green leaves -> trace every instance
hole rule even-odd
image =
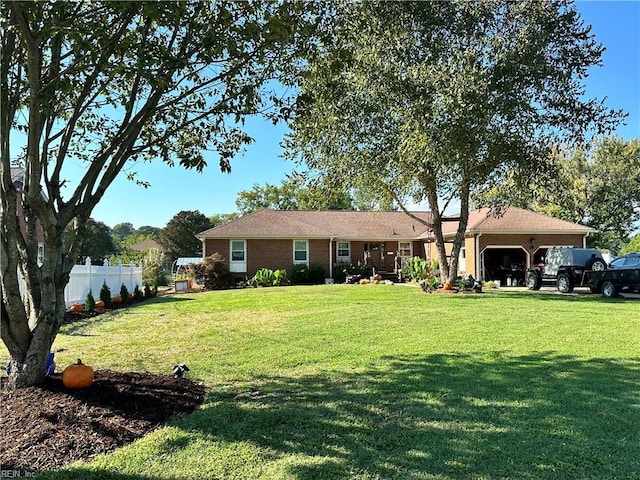
[[[602,50],[580,21],[572,5],[565,2],[411,2],[347,3],[340,5],[332,22],[323,23],[326,45],[309,57],[309,64],[301,76],[301,107],[291,122],[292,132],[286,142],[289,157],[301,159],[309,166],[346,187],[363,186],[391,191],[396,200],[428,201],[432,211],[441,213],[453,197],[461,201],[463,231],[470,192],[498,183],[515,172],[524,177],[549,166],[546,159],[551,143],[579,141],[587,130],[607,130],[621,118],[620,113],[607,111],[599,101],[584,99],[580,80],[590,66],[599,64]]]
[[[212,227],[208,218],[199,211],[181,211],[174,216],[160,232],[159,241],[173,258],[182,257],[195,257],[201,255],[202,245],[200,241],[195,235]]]
[[[524,178],[512,176],[494,188],[480,192],[476,199],[479,204],[494,204],[499,201],[545,213],[565,220],[585,224],[599,231],[587,238],[591,246],[616,252],[633,232],[640,217],[640,144],[637,139],[627,141],[614,137],[599,138],[587,149],[577,148],[556,152],[553,157],[554,164],[534,176]]]

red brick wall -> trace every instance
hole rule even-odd
[[[293,239],[248,239],[247,244],[247,276],[252,276],[259,268],[280,269],[290,269],[293,264]],[[542,246],[558,246],[563,245],[579,247],[583,245],[582,235],[570,234],[561,234],[557,235],[549,234],[542,235],[528,234],[483,234],[480,238],[480,251],[488,245],[521,245],[532,253],[530,238],[534,239],[534,250]],[[329,276],[329,240],[309,240],[309,263],[322,265]],[[225,259],[225,266],[229,269],[230,245],[228,239],[207,239],[205,243],[205,255],[208,256],[216,252],[220,253]],[[434,244],[424,244],[419,241],[413,241],[413,254],[425,258],[425,251],[430,253],[429,258],[437,258],[437,252]],[[398,241],[385,242],[385,252],[393,252],[386,255],[382,269],[393,270],[393,262],[398,246]],[[476,259],[471,245],[475,245],[475,239],[466,239],[466,271],[476,274],[475,269]],[[351,241],[351,261],[355,264],[364,260],[364,242]],[[337,243],[333,242],[334,250],[331,257],[335,263],[337,256]],[[451,246],[447,244],[447,251]]]
[[[310,264],[317,264],[322,265],[325,270],[325,275],[328,276],[329,274],[329,240],[309,240],[309,257]],[[334,252],[332,257],[334,262],[336,253]],[[335,241],[334,243],[334,249],[335,247]],[[293,260],[290,261],[293,263]]]
[[[272,270],[281,269],[290,270],[294,262],[293,257],[293,239],[288,239],[246,239],[247,249],[247,270],[246,274],[249,278],[254,275],[256,271],[262,268],[267,268]],[[323,266],[328,276],[329,270],[329,251],[328,240],[309,240],[309,264],[319,264]],[[229,239],[207,239],[205,243],[205,255],[208,256],[216,252],[220,252],[225,259],[225,266],[229,269],[230,243]]]
[[[289,270],[293,262],[293,240],[281,240],[271,239],[267,240],[257,239],[247,240],[247,265],[248,275],[251,276],[258,270],[262,268],[267,268],[272,270],[283,269]]]
[[[206,257],[211,255],[215,253],[220,253],[224,259],[224,264],[227,269],[229,269],[230,255],[230,245],[229,240],[225,239],[206,239],[204,246],[204,256]]]

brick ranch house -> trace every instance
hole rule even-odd
[[[433,235],[428,227],[402,212],[326,211],[299,211],[262,209],[222,225],[202,232],[196,236],[203,242],[203,257],[219,252],[225,259],[225,265],[237,278],[252,277],[259,268],[288,269],[295,264],[319,264],[324,268],[327,277],[332,277],[336,263],[368,263],[378,272],[397,272],[406,259],[416,256],[428,259],[437,258]],[[514,207],[508,207],[499,218],[494,216],[491,210],[486,208],[470,212],[464,247],[460,257],[459,273],[470,273],[476,278],[501,281],[503,285],[523,278],[524,270],[535,263],[539,263],[550,246],[585,247],[587,235],[596,231],[590,228]],[[443,224],[445,240],[452,242],[457,226],[455,220]],[[428,224],[431,220],[430,212],[411,212]],[[446,246],[451,252],[451,243]]]

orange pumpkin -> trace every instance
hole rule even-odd
[[[62,374],[62,383],[66,388],[77,389],[87,388],[91,385],[94,379],[94,371],[92,367],[83,363],[79,358],[76,364],[72,364],[66,367]]]
[[[83,306],[80,304],[76,304],[78,303],[74,304],[70,307],[70,309],[73,313],[74,312],[78,313],[83,311]]]
[[[127,301],[132,303],[134,296],[132,293],[128,293],[127,297]]]
[[[112,298],[112,302],[115,304],[120,304],[122,303],[122,299],[121,296],[116,296]]]
[[[450,282],[445,282],[443,286],[444,290],[452,290],[452,286]]]
[[[95,302],[95,307],[98,308],[104,308],[105,306],[105,305],[104,301],[100,300],[99,300]]]

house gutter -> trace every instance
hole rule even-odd
[[[333,251],[332,244],[333,246],[334,237],[330,237],[329,244],[329,278],[333,278]]]
[[[480,242],[480,238],[482,235],[482,233],[480,233],[476,236],[475,241],[475,249],[476,253],[475,258],[476,268],[476,278],[480,279],[481,276],[480,266],[481,262]]]

